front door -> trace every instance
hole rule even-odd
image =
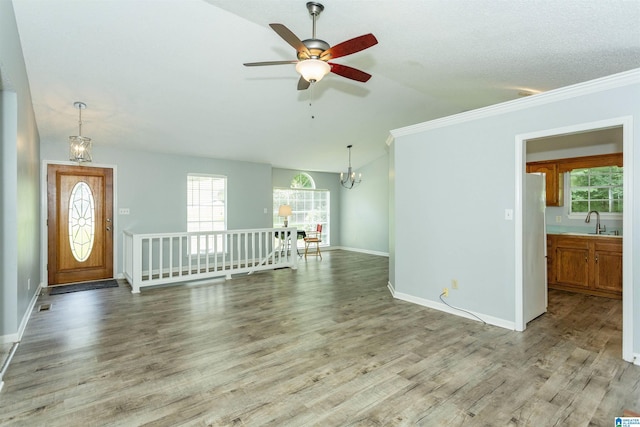
[[[113,278],[113,169],[105,168],[59,165],[48,165],[47,174],[48,208],[48,284],[53,285],[109,278]]]

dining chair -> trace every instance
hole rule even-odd
[[[311,255],[318,256],[322,259],[322,255],[321,254],[319,245],[322,241],[321,238],[322,228],[323,228],[322,224],[317,224],[315,231],[310,231],[306,232],[306,237],[304,238],[305,246],[305,250],[304,255],[306,260],[307,256],[309,253],[309,247],[315,243],[315,252],[312,252]]]

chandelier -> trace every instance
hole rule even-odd
[[[69,136],[69,160],[76,162],[92,162],[91,152],[92,146],[91,138],[82,136],[82,118],[81,114],[83,109],[86,109],[86,104],[82,102],[74,102],[73,106],[79,110],[79,131],[77,136]]]
[[[340,182],[342,186],[348,189],[351,189],[355,186],[361,183],[362,174],[360,172],[356,180],[356,173],[352,170],[351,161],[351,152],[352,145],[347,146],[349,153],[349,162],[348,169],[346,175],[341,171],[340,178]]]

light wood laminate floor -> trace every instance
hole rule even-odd
[[[551,291],[549,313],[533,321],[522,334],[393,299],[387,288],[388,258],[335,250],[323,252],[323,260],[302,261],[297,271],[285,269],[197,285],[146,289],[137,295],[130,294],[130,286],[49,296],[45,290],[37,304],[52,303],[51,311],[34,311],[20,345],[4,379],[6,384],[0,396],[0,425],[51,426],[215,425],[272,426],[387,426],[404,425],[445,426],[610,426],[624,408],[640,410],[640,367],[621,361],[621,301]]]

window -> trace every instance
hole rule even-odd
[[[315,189],[315,183],[312,177],[305,173],[300,173],[292,179],[290,188],[274,188],[273,193],[273,227],[283,227],[284,219],[283,217],[278,216],[278,209],[281,204],[289,204],[292,208],[292,214],[289,220],[289,226],[298,228],[300,230],[315,230],[317,224],[322,224],[323,228],[322,235],[322,245],[329,245],[330,209],[330,191]],[[300,240],[297,244],[301,245]]]
[[[312,177],[305,173],[300,173],[294,177],[291,182],[291,188],[300,188],[315,189],[315,183]]]
[[[79,181],[73,188],[71,192],[69,204],[68,226],[70,246],[74,258],[79,262],[85,262],[89,258],[94,244],[95,232],[95,204],[93,195],[90,187],[85,181]]]
[[[569,174],[570,200],[570,214],[585,214],[591,210],[595,210],[601,213],[607,214],[621,214],[623,209],[623,168],[618,166],[605,166],[601,167],[572,169]]]
[[[226,230],[226,184],[227,178],[223,176],[207,175],[195,175],[189,174],[187,182],[187,232],[205,232]],[[209,239],[202,235],[199,240],[195,236],[190,241],[192,254],[220,252],[224,251],[221,235],[215,243],[212,235]]]

